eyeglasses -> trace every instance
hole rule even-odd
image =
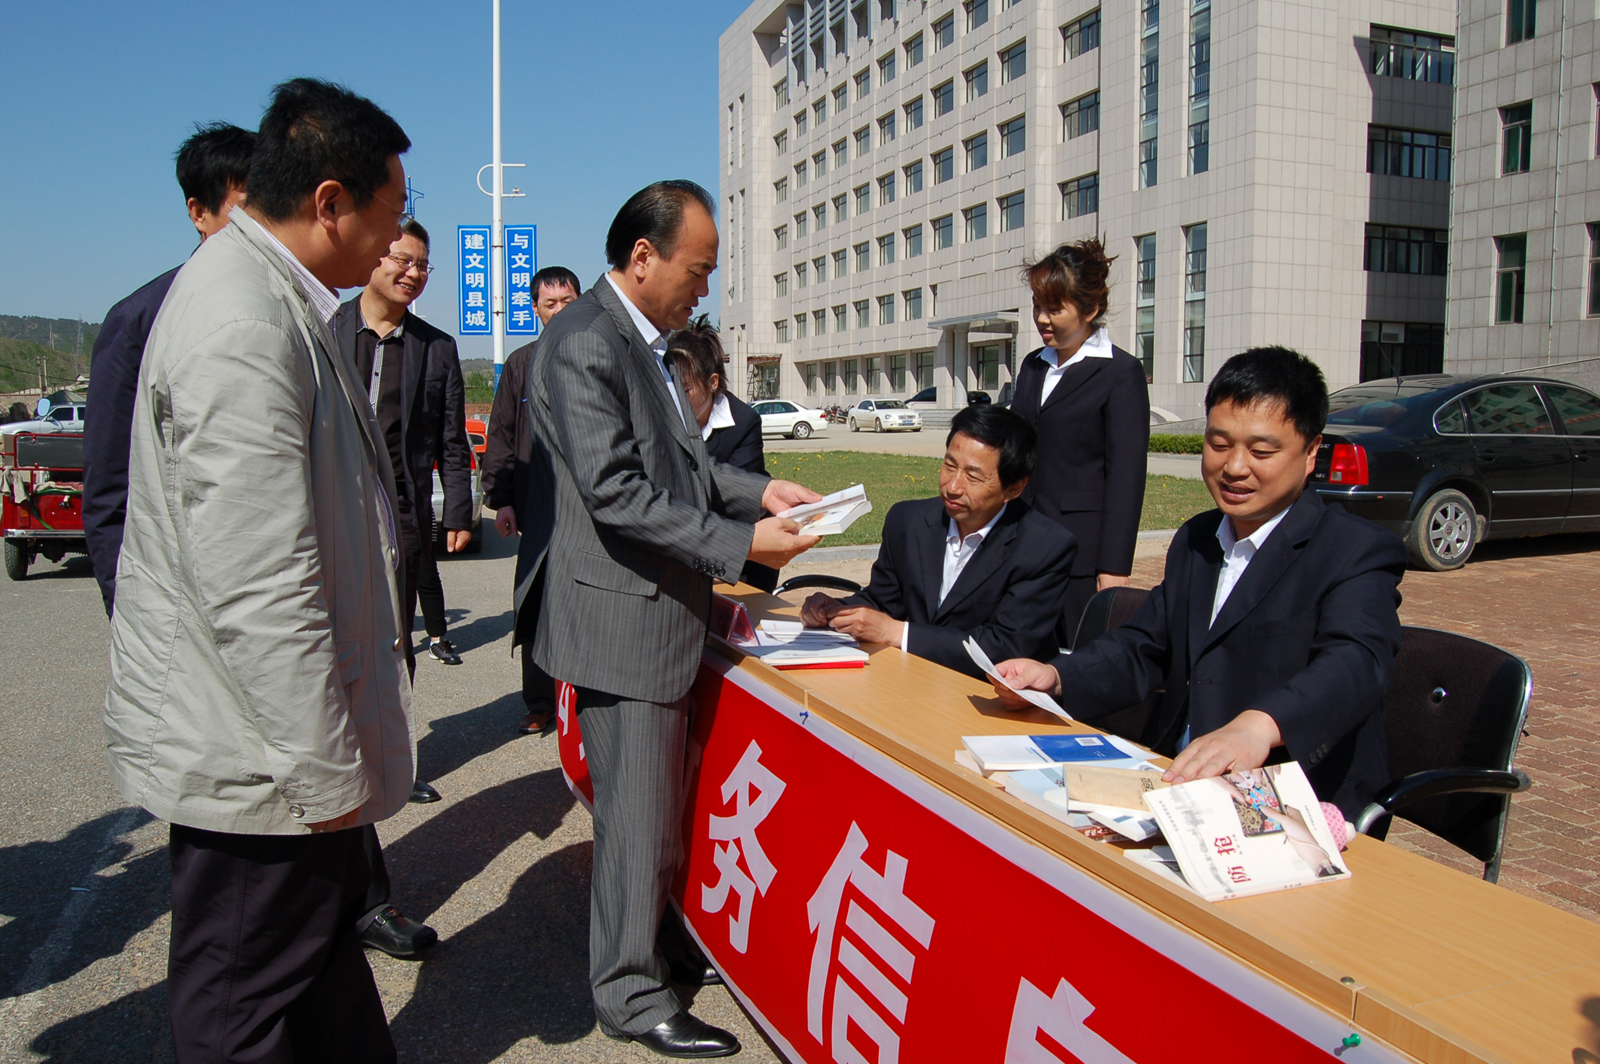
[[[412,268],[416,268],[423,276],[429,275],[434,269],[427,260],[414,260],[403,255],[390,254],[385,256],[401,269],[402,274],[409,272]]]

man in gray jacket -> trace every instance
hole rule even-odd
[[[394,473],[362,386],[328,330],[340,287],[362,286],[397,234],[406,194],[400,159],[410,142],[395,121],[369,101],[325,82],[299,78],[277,87],[261,124],[245,206],[179,270],[154,324],[139,377],[132,422],[126,531],[120,557],[105,719],[111,772],[122,795],[171,824],[172,920],[167,990],[178,1061],[392,1061],[395,1056],[381,1002],[355,933],[369,875],[358,828],[390,816],[407,802],[414,764],[393,517]]]
[[[549,324],[529,374],[528,403],[535,435],[522,514],[516,600],[518,638],[533,638],[536,663],[553,677],[573,685],[595,794],[589,972],[601,1031],[671,1057],[713,1057],[738,1052],[733,1036],[686,1013],[667,983],[668,965],[656,946],[670,877],[679,858],[688,692],[702,660],[713,579],[735,580],[747,558],[778,568],[819,538],[796,535],[796,522],[762,515],[820,498],[797,484],[771,479],[710,460],[684,392],[663,363],[667,334],[684,326],[717,265],[718,237],[710,194],[690,181],[667,181],[642,189],[621,208],[608,233],[605,252],[612,269]]]

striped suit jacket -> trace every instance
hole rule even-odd
[[[663,704],[686,695],[699,666],[713,579],[736,580],[749,549],[767,478],[711,460],[698,433],[687,430],[654,358],[613,288],[602,278],[548,324],[528,380],[528,404],[534,435],[522,512],[516,591],[517,641],[532,638],[536,663],[561,681],[633,699]],[[679,406],[688,412],[689,402],[678,387]]]

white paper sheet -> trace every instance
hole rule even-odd
[[[1031,704],[1069,721],[1074,719],[1051,698],[1042,692],[1020,690],[1004,680],[999,674],[995,665],[977,643],[969,636],[962,644],[972,660],[988,677],[1014,692]]]

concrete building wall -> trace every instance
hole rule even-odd
[[[906,356],[905,386],[876,393],[910,395],[918,355],[932,354],[940,402],[953,406],[978,384],[975,349],[1000,343],[1002,386],[1019,358],[1039,345],[1019,267],[1065,241],[1100,234],[1115,257],[1109,330],[1118,347],[1136,350],[1136,236],[1156,235],[1152,403],[1174,420],[1201,416],[1204,382],[1229,355],[1252,345],[1283,343],[1317,358],[1335,388],[1359,379],[1363,320],[1444,323],[1445,278],[1364,271],[1366,223],[1445,228],[1449,214],[1448,182],[1368,174],[1367,134],[1371,124],[1450,132],[1451,86],[1373,75],[1368,37],[1372,23],[1449,36],[1454,33],[1455,0],[1252,0],[1217,4],[1211,13],[1210,168],[1188,174],[1192,0],[1160,4],[1157,181],[1140,188],[1142,3],[988,1],[988,20],[969,32],[966,6],[952,0],[791,4],[762,0],[745,11],[721,37],[721,120],[734,108],[721,191],[724,212],[744,198],[745,212],[722,220],[738,230],[739,262],[727,255],[722,324],[738,360],[732,377],[745,395],[751,360],[776,360],[779,394],[805,400],[808,365],[822,382],[831,364],[840,382],[836,394],[811,397],[819,404],[846,400],[844,365]],[[1186,231],[1206,224],[1204,360],[1198,380],[1185,381]],[[1099,130],[1068,139],[1064,134],[1063,104],[1099,90]],[[1098,173],[1099,211],[1065,219],[1061,184]],[[1061,28],[1096,9],[1101,19],[1099,47],[1068,58]],[[1001,125],[1019,116],[1026,120],[1026,150],[1008,158],[1001,152]],[[1007,82],[1000,74],[1001,53],[1021,41],[1027,48],[1027,73]],[[963,143],[982,132],[988,136],[989,164],[964,173]],[[1025,225],[1003,232],[1000,201],[1020,191],[1025,197]],[[963,211],[982,204],[989,230],[983,239],[965,240]],[[986,61],[989,91],[967,102],[963,74]],[[936,118],[931,91],[953,79],[954,112]],[[948,147],[956,155],[953,179],[934,182],[933,155]],[[951,216],[955,246],[936,249],[931,222]],[[936,49],[932,29],[947,13],[956,19],[953,43]],[[923,226],[922,256],[906,258],[903,230]],[[923,128],[907,130],[904,104],[922,98]],[[905,166],[922,162],[924,190],[907,193]],[[895,234],[896,262],[880,265],[877,238]],[[896,202],[879,202],[877,178],[896,174]],[[923,317],[906,321],[904,293],[920,290]],[[921,34],[925,59],[908,69],[905,44]],[[895,296],[895,322],[879,325],[878,297]],[[807,40],[803,75],[792,60],[790,36]],[[896,139],[883,143],[877,119],[895,113]],[[871,185],[871,210],[856,214],[854,189]],[[823,68],[817,69],[811,29],[824,27]],[[845,50],[828,31],[836,12],[844,17]],[[896,56],[895,81],[881,82],[879,60]],[[854,133],[869,127],[871,150],[858,156]],[[855,248],[869,243],[871,266],[857,272]],[[817,284],[812,259],[827,256],[828,280]],[[827,174],[817,179],[812,154],[828,151]],[[854,304],[869,300],[869,324],[858,328]],[[826,203],[829,224],[818,232],[811,210]],[[833,144],[846,139],[848,162],[834,166]],[[848,307],[845,331],[834,330],[833,307]],[[833,198],[848,196],[848,217],[835,220]],[[834,275],[833,253],[846,250],[847,274]],[[798,189],[794,165],[807,160],[807,187]],[[773,86],[787,80],[788,104],[778,107]],[[793,215],[808,212],[807,236],[799,237]],[[826,333],[816,335],[813,313],[827,311]],[[797,338],[794,316],[807,314],[807,337]],[[855,78],[867,70],[871,89],[861,98]],[[812,104],[826,98],[828,115],[819,125]],[[843,113],[833,106],[837,87],[848,87]],[[807,263],[808,285],[800,290],[794,267]],[[773,182],[787,178],[787,201],[779,203]],[[786,271],[789,292],[779,297],[774,277]],[[775,229],[788,225],[788,247],[778,248]],[[780,342],[773,323],[788,321],[789,339]],[[802,135],[794,117],[803,110],[809,117]]]

